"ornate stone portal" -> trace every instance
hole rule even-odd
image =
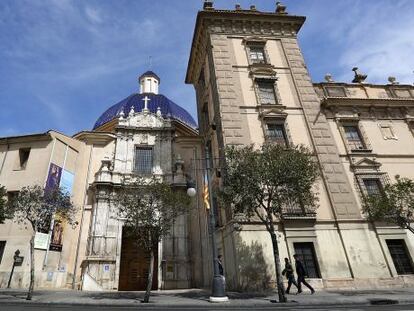
[[[82,265],[83,271],[83,290],[144,290],[145,282],[138,281],[145,279],[148,272],[147,259],[147,254],[136,247],[134,243],[123,238],[123,221],[118,212],[117,208],[111,200],[111,196],[125,182],[130,182],[139,177],[149,178],[156,176],[176,186],[184,186],[186,178],[182,169],[183,163],[180,154],[173,154],[173,142],[175,138],[175,129],[170,118],[163,116],[161,108],[157,106],[156,113],[150,111],[151,100],[145,95],[143,109],[137,113],[133,105],[128,112],[121,111],[114,129],[115,139],[113,146],[113,158],[103,158],[100,167],[90,187],[91,198],[93,202],[93,210],[88,240],[87,255]],[[188,236],[187,227],[187,216],[183,215],[177,219],[170,235],[161,242],[158,248],[158,263],[155,267],[157,277],[154,281],[154,288],[189,288],[190,276],[189,257],[187,243]],[[138,154],[139,149],[146,152],[146,162],[142,164]],[[147,165],[149,170],[145,172],[140,171],[140,165]],[[176,164],[173,159],[178,159]]]

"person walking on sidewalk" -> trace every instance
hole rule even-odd
[[[312,295],[313,294],[315,293],[315,291],[311,285],[306,282],[305,277],[307,273],[302,263],[299,259],[299,255],[295,254],[293,256],[295,260],[296,271],[297,275],[298,290],[298,294],[302,292],[301,283],[302,283],[307,287],[310,289]]]
[[[289,294],[290,289],[292,284],[294,284],[297,288],[299,292],[299,288],[294,276],[294,271],[292,265],[287,257],[286,259],[285,257],[285,268],[282,272],[283,275],[285,275],[288,281],[288,286],[286,290],[286,294]]]

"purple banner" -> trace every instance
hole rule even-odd
[[[62,173],[62,168],[52,163],[51,162],[49,169],[48,177],[46,183],[45,189],[53,189],[59,187],[60,182]]]

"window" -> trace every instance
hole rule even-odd
[[[274,82],[272,81],[257,81],[257,85],[259,101],[260,104],[275,104],[277,103],[275,93]]]
[[[0,264],[1,264],[5,248],[6,242],[7,241],[0,241]]]
[[[261,63],[259,64],[265,64],[266,62],[264,50],[264,47],[260,46],[253,46],[249,48],[250,63],[255,64]]]
[[[150,147],[137,147],[135,151],[135,161],[134,170],[136,173],[143,174],[152,174],[153,160],[153,149]]]
[[[267,126],[267,137],[270,141],[287,146],[287,138],[284,124],[280,124],[268,123]]]
[[[348,146],[349,149],[353,150],[357,150],[366,149],[365,145],[362,139],[360,131],[357,125],[344,125],[343,127]]]
[[[379,178],[364,178],[363,181],[363,183],[365,187],[366,192],[368,196],[379,195],[382,191],[382,186],[381,182]]]
[[[316,257],[315,254],[314,247],[312,242],[303,242],[301,243],[294,243],[295,254],[297,254],[300,261],[302,262],[307,273],[307,277],[312,278],[320,278],[320,275]]]
[[[392,258],[393,262],[398,274],[412,274],[414,273],[412,264],[411,259],[408,253],[406,245],[404,241],[405,240],[391,239],[386,241],[387,245]]]
[[[19,149],[19,157],[18,157],[16,165],[15,170],[25,170],[26,168],[30,153],[30,148],[23,148]]]

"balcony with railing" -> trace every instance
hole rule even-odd
[[[304,220],[312,220],[312,221],[316,220],[316,209],[314,208],[305,208],[298,206],[287,206],[282,209],[281,215],[281,219],[286,220],[293,220],[297,219]]]

